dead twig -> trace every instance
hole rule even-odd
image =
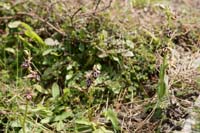
[[[136,132],[144,126],[146,122],[150,120],[150,119],[153,115],[157,107],[158,103],[159,102],[157,102],[150,114],[145,118],[146,119],[142,121],[139,125],[134,132]]]
[[[4,20],[8,20],[16,18],[18,18],[18,17],[23,15],[38,19],[40,21],[46,24],[52,28],[53,29],[60,34],[64,36],[66,36],[66,35],[61,29],[56,27],[52,24],[42,18],[37,15],[33,13],[18,12],[16,15],[12,16],[8,16],[0,17],[0,21]]]
[[[111,5],[113,1],[114,0],[110,0],[108,4],[108,5],[101,9],[97,10],[99,6],[100,2],[99,5],[97,2],[97,5],[94,11],[89,12],[81,14],[79,15],[84,16],[88,16],[95,15],[106,10],[111,7]],[[101,1],[102,0],[100,0],[100,1]]]
[[[18,17],[16,16],[2,16],[4,17],[0,17],[0,21],[3,20],[7,20],[12,19]]]
[[[59,33],[64,36],[66,36],[66,34],[62,31],[60,30],[62,29],[59,29],[47,21],[44,20],[44,19],[33,13],[30,13],[20,12],[16,14],[19,15],[24,15],[32,17],[37,19],[46,24]]]
[[[74,18],[82,9],[82,7],[78,8],[70,17],[70,20],[73,27],[74,27],[74,21],[73,23]]]
[[[97,10],[99,5],[100,5],[101,1],[102,0],[98,0],[96,5],[95,8],[95,13],[96,11]]]

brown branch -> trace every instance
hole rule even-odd
[[[59,29],[47,21],[37,15],[33,13],[30,13],[20,12],[16,14],[19,15],[24,15],[32,17],[37,19],[46,24],[59,33],[64,36],[66,36],[66,34],[62,31],[60,30],[62,29]]]
[[[66,34],[60,29],[56,27],[47,21],[37,15],[33,13],[18,12],[16,15],[12,16],[8,16],[0,17],[0,21],[4,20],[8,20],[19,17],[19,16],[23,15],[38,19],[40,21],[46,24],[52,28],[53,29],[60,34],[64,36],[66,36]]]
[[[110,7],[111,7],[111,5],[113,1],[114,0],[110,0],[108,5],[102,9],[98,11],[100,12],[104,11]]]
[[[101,0],[98,0],[98,1],[95,7],[95,13],[97,11],[99,4],[100,6]]]
[[[73,27],[74,25],[73,21],[75,16],[82,10],[82,7],[79,8],[70,16],[70,20]]]
[[[99,10],[96,9],[96,10],[89,12],[81,14],[81,16],[89,16],[97,14],[106,10],[111,7],[111,5],[113,1],[114,0],[110,0],[107,6]],[[98,8],[98,7],[97,6],[97,8]]]
[[[4,17],[0,17],[0,20],[7,20],[12,19],[18,17],[16,16],[2,16]]]

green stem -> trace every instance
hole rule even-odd
[[[18,68],[19,63],[18,52],[18,47],[17,49],[17,69],[16,82],[16,87],[18,87],[18,83],[19,71],[19,66]]]
[[[19,50],[19,43],[20,43],[18,38],[16,39],[18,40],[17,43],[16,55],[17,57],[16,56],[17,60],[16,64],[17,63],[16,65],[17,65],[16,68],[17,66],[17,70],[15,71],[17,71],[16,74],[16,87],[18,87],[18,83],[19,73],[19,52],[18,54]]]
[[[26,126],[25,128],[26,119],[28,110],[28,100],[26,100],[26,106],[24,115],[23,124],[22,122],[23,126],[23,133],[26,133],[26,128],[25,130]]]

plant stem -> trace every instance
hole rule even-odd
[[[16,66],[17,64],[16,68],[17,66],[16,75],[16,89],[18,87],[18,83],[19,73],[19,65],[18,67],[19,63],[19,52],[18,54],[19,50],[19,39],[17,38],[18,39],[17,44],[16,54],[17,58],[16,56],[17,59]]]
[[[28,100],[26,100],[26,106],[24,115],[23,124],[22,122],[23,126],[23,133],[27,133],[26,132],[25,126],[26,120],[28,109]]]

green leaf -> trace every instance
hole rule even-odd
[[[104,30],[101,30],[103,31],[99,34],[98,38],[102,41],[104,41],[108,36],[108,32]]]
[[[101,70],[102,67],[101,64],[97,63],[99,64],[95,64],[95,65],[97,69],[97,70]]]
[[[105,52],[103,52],[99,54],[98,55],[99,58],[104,58],[108,56],[109,55]]]
[[[72,63],[71,65],[70,63],[66,68],[67,70],[71,70],[73,67]]]
[[[85,49],[85,48],[83,44],[81,44],[79,45],[79,49],[82,53]]]
[[[119,82],[118,81],[114,81],[114,82],[109,83],[109,86],[115,94],[119,94],[121,86]]]
[[[48,49],[44,51],[42,55],[45,56],[49,54],[53,51],[55,50],[53,49]]]
[[[44,41],[42,39],[37,33],[33,31],[31,27],[27,24],[23,22],[21,22],[21,26],[25,28],[25,32],[24,30],[26,36],[27,36],[32,39],[36,42],[42,47],[44,47],[46,45]]]
[[[92,122],[88,121],[90,120],[84,119],[80,119],[82,120],[76,120],[75,122],[76,124],[80,124],[90,126],[92,126]]]
[[[47,116],[51,117],[53,114],[53,112],[46,107],[42,106],[44,105],[38,104],[36,108],[32,108],[31,111],[33,113],[35,113],[44,117],[49,117]]]
[[[22,41],[24,46],[27,47],[31,48],[35,50],[36,49],[32,44],[27,41],[28,40],[24,38],[20,35],[16,36]]]
[[[134,45],[132,41],[128,40],[126,40],[126,45],[130,48],[134,48]]]
[[[92,133],[114,133],[114,132],[106,129],[105,127],[101,126],[101,127],[93,131]]]
[[[73,117],[73,113],[70,111],[68,112],[64,112],[61,114],[56,116],[53,121],[61,121],[67,118]]]
[[[133,57],[134,55],[132,51],[127,51],[123,53],[122,52],[122,56],[127,57]]]
[[[9,10],[9,12],[11,8],[11,4],[8,4],[10,3],[2,0],[0,2],[0,6],[2,11],[5,10]],[[2,3],[2,1],[3,1],[3,2]]]
[[[167,64],[166,59],[167,61],[166,56],[166,54],[163,59],[163,63],[160,68],[159,79],[158,87],[157,92],[157,94],[160,101],[164,96],[165,96],[167,87],[168,81],[166,74]]]
[[[16,121],[12,121],[8,124],[12,127],[21,127],[21,125],[19,121],[20,120],[14,120]]]
[[[104,112],[105,117],[112,122],[112,124],[115,130],[119,130],[120,129],[118,120],[117,115],[112,109],[108,109],[108,110]]]
[[[43,119],[40,121],[40,123],[45,124],[49,123],[52,119],[52,117],[47,117]]]
[[[34,84],[33,87],[35,89],[39,92],[44,94],[48,94],[48,91],[43,88],[43,87],[38,84]]]
[[[71,79],[73,76],[73,71],[72,71],[68,72],[68,73],[65,78],[67,81]]]
[[[56,130],[59,131],[63,130],[65,125],[64,124],[62,121],[59,121],[56,126]]]
[[[95,127],[96,125],[96,124],[92,122],[87,119],[80,119],[75,121],[76,124],[76,128],[77,132],[90,132],[91,133]]]
[[[15,49],[11,48],[5,48],[5,51],[9,52],[15,55],[16,53]]]
[[[57,98],[60,94],[60,90],[58,84],[56,83],[55,82],[52,86],[52,94],[53,98]]]
[[[119,63],[120,62],[118,57],[112,56],[112,59],[115,61]]]

